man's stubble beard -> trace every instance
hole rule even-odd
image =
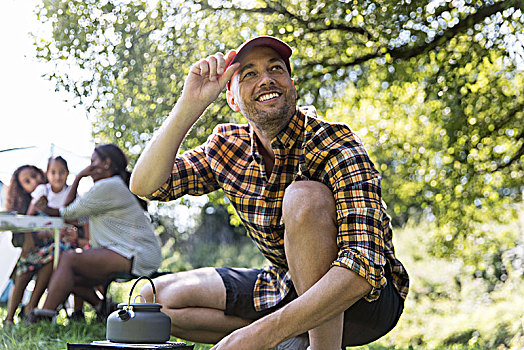
[[[264,110],[260,111],[253,108],[241,108],[242,111],[247,120],[251,122],[258,130],[262,132],[271,139],[280,133],[289,123],[296,110],[296,98],[291,97],[281,109],[266,111]]]

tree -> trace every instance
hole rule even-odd
[[[247,38],[262,34],[279,36],[294,48],[292,66],[301,104],[314,104],[331,119],[347,122],[363,137],[384,177],[384,197],[396,224],[404,224],[408,217],[421,214],[434,219],[440,228],[434,254],[465,255],[464,247],[475,247],[490,237],[478,225],[485,220],[506,219],[512,212],[511,203],[519,202],[522,189],[524,142],[523,122],[524,0],[360,1],[281,1],[261,0],[249,2],[225,1],[160,1],[155,4],[143,1],[45,1],[38,10],[40,20],[53,28],[52,39],[37,38],[39,57],[57,63],[57,70],[49,74],[59,89],[71,90],[94,116],[94,136],[99,140],[116,142],[130,152],[132,158],[139,154],[155,129],[167,115],[177,98],[190,64],[210,54],[236,47]],[[184,146],[189,148],[201,143],[217,122],[242,122],[241,116],[231,113],[223,101],[216,101],[192,130]],[[489,250],[496,242],[479,251]]]

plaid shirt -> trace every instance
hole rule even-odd
[[[219,124],[205,144],[177,157],[170,178],[148,198],[152,200],[173,200],[186,194],[201,195],[222,188],[246,227],[248,234],[271,264],[258,277],[254,291],[254,305],[258,311],[273,307],[284,298],[292,285],[284,250],[284,226],[282,222],[282,201],[285,189],[293,182],[305,178],[323,183],[331,189],[335,197],[338,229],[338,256],[332,265],[348,268],[367,280],[373,288],[365,298],[369,301],[377,300],[381,289],[386,283],[386,272],[392,276],[393,284],[404,299],[407,295],[409,283],[407,272],[394,253],[390,221],[381,198],[381,176],[375,168],[361,142],[346,124],[325,122],[317,118],[315,109],[311,107],[298,108],[288,126],[270,142],[275,156],[274,166],[269,178],[265,172],[264,162],[258,148],[253,130],[249,125]]]

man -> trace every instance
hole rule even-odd
[[[343,346],[364,344],[379,338],[393,328],[401,315],[409,284],[406,270],[395,257],[392,242],[390,223],[381,199],[380,178],[361,143],[347,125],[321,122],[313,108],[298,108],[296,104],[297,93],[291,78],[291,47],[276,38],[264,36],[252,39],[225,56],[219,53],[201,60],[192,66],[180,97],[169,116],[140,156],[131,178],[131,191],[154,200],[171,200],[187,194],[199,195],[222,188],[234,206],[255,243],[272,265],[262,270],[206,268],[164,276],[156,280],[158,301],[172,320],[172,334],[196,342],[217,343],[214,349],[268,349],[287,342],[297,349],[305,349],[309,343],[311,350],[339,349]],[[179,147],[188,131],[209,105],[219,96],[225,85],[229,107],[247,117],[248,125],[219,125],[205,144],[182,155],[177,155]],[[143,292],[151,299],[151,288],[145,287]],[[306,331],[310,337],[301,337]]]

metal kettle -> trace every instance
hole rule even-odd
[[[153,282],[148,276],[142,276],[136,280],[131,289],[128,302],[118,304],[118,309],[108,316],[107,323],[106,336],[108,341],[123,343],[163,343],[168,341],[170,337],[171,320],[166,314],[160,311],[163,305],[156,303],[156,290]],[[153,303],[131,303],[131,297],[136,284],[142,279],[148,279],[152,286],[154,298]],[[143,297],[139,294],[138,297]]]

